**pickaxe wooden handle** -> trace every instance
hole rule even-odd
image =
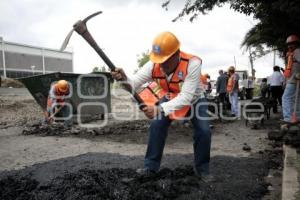
[[[53,114],[49,116],[49,114],[46,110],[44,113],[45,116],[47,120],[48,124],[51,124],[54,117],[54,116],[60,112],[64,106],[60,106]]]
[[[91,15],[85,19],[84,20],[80,20],[76,23],[73,26],[74,30],[86,40],[90,45],[97,53],[111,70],[111,71],[115,71],[116,67],[115,66],[112,62],[102,50],[98,45],[90,33],[87,28],[86,23],[89,19],[101,13],[102,12],[98,12]],[[132,90],[131,86],[124,85],[124,89],[132,94],[136,101],[138,102],[140,109],[144,108],[145,106],[144,102],[138,94]]]

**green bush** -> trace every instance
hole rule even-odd
[[[253,91],[253,97],[256,97],[260,96],[260,86],[259,85],[255,85]]]

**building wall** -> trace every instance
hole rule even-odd
[[[45,61],[46,71],[52,71],[69,72],[73,72],[72,61],[72,60],[63,59],[57,58],[45,57]]]
[[[5,52],[5,58],[6,68],[7,70],[12,69],[18,70],[17,69],[32,71],[31,70],[31,66],[35,66],[35,70],[38,70],[43,71],[43,62],[41,57],[37,55],[22,54],[18,53],[9,52]],[[3,69],[3,66],[2,67]]]
[[[4,76],[4,62],[8,78],[13,76],[15,78],[21,75],[23,77],[28,75],[37,74],[41,74],[55,72],[73,72],[73,52],[61,52],[57,50],[45,48],[26,45],[3,41],[0,36],[0,73]],[[5,57],[3,60],[3,50]]]

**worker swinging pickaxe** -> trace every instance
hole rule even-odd
[[[115,71],[116,67],[115,66],[102,50],[95,41],[90,33],[87,28],[86,23],[88,20],[97,15],[102,13],[102,11],[99,11],[87,17],[83,20],[80,20],[73,25],[73,28],[69,33],[63,43],[60,49],[62,52],[66,47],[74,30],[84,38],[97,53],[107,65],[110,69],[111,71]],[[131,86],[128,84],[123,84],[124,89],[131,93],[135,99],[138,103],[141,110],[145,105],[144,102],[138,94],[132,90]]]

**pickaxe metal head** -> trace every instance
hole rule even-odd
[[[94,39],[90,33],[87,28],[86,23],[89,19],[103,12],[100,12],[102,11],[98,12],[97,12],[87,17],[83,20],[82,21],[80,20],[76,23],[73,25],[73,29],[71,31],[68,35],[63,44],[61,48],[61,50],[64,50],[74,30],[84,38],[97,53],[102,59],[105,63],[110,69],[111,71],[115,71],[116,69],[115,65],[112,62],[109,58],[102,50]],[[127,87],[125,85],[124,89],[131,93],[138,103],[140,108],[141,109],[145,107],[145,104],[143,100],[136,92],[131,89],[131,86]]]
[[[86,31],[87,30],[86,23],[88,20],[102,13],[102,11],[98,11],[98,12],[92,14],[87,17],[83,20],[80,20],[73,25],[73,29],[69,32],[64,41],[60,49],[60,51],[64,51],[69,42],[70,39],[74,30],[78,31],[76,32],[80,32],[82,33]]]

